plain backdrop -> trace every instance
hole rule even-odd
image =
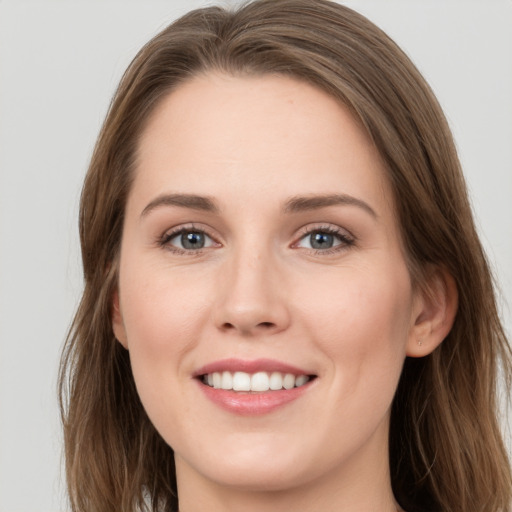
[[[203,1],[179,0],[157,1],[64,0],[0,1],[0,512],[55,512],[67,509],[61,468],[61,437],[56,395],[56,377],[60,350],[82,287],[77,232],[77,214],[80,189],[98,130],[120,75],[141,45],[170,21],[191,8],[207,4]],[[512,2],[508,0],[354,0],[347,3],[380,25],[403,47],[430,82],[446,112],[455,135],[468,183],[479,229],[503,293],[501,303],[507,331],[511,332],[512,276]]]

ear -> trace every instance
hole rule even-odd
[[[410,357],[423,357],[429,354],[441,344],[452,328],[458,307],[458,293],[456,284],[450,273],[444,268],[437,267],[430,272],[426,281],[418,290],[414,303],[411,329],[406,349],[406,355]]]
[[[121,311],[119,299],[119,292],[117,288],[113,293],[112,302],[112,310],[111,317],[113,331],[116,338],[123,346],[126,350],[128,347],[127,338]]]

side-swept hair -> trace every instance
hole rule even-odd
[[[392,408],[389,447],[393,490],[402,507],[410,512],[511,512],[512,485],[510,467],[498,424],[497,381],[499,372],[505,377],[505,389],[510,389],[511,351],[498,317],[490,270],[475,230],[462,173],[449,127],[433,93],[412,63],[390,38],[357,12],[327,0],[257,0],[231,11],[215,7],[194,10],[173,23],[143,47],[124,74],[98,138],[81,197],[80,230],[85,287],[62,357],[59,386],[64,431],[67,483],[73,512],[170,511],[178,509],[173,452],[152,426],[137,395],[127,351],[115,339],[111,325],[111,302],[117,284],[118,262],[125,206],[133,178],[138,141],[150,114],[177,85],[198,74],[214,70],[237,76],[275,74],[288,76],[311,83],[347,106],[372,139],[385,165],[392,188],[409,269],[415,285],[425,286],[427,269],[440,266],[451,274],[458,288],[459,306],[454,326],[442,344],[428,357],[406,360]]]

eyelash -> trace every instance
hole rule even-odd
[[[297,248],[299,243],[304,239],[314,233],[320,233],[332,235],[338,239],[340,243],[328,249],[312,249],[304,248],[316,255],[328,255],[340,252],[354,245],[356,241],[354,237],[350,235],[345,231],[329,225],[320,225],[311,227],[303,228],[297,241],[293,243],[291,247]],[[180,235],[187,233],[198,233],[206,236],[213,241],[212,246],[220,245],[204,228],[200,228],[192,225],[178,227],[170,231],[164,233],[158,240],[158,245],[179,255],[199,256],[209,247],[197,249],[184,249],[170,245],[170,241]]]
[[[213,245],[219,245],[211,235],[203,228],[196,227],[192,223],[191,225],[181,226],[166,232],[158,239],[158,245],[171,251],[176,254],[181,255],[198,256],[202,254],[205,248],[195,249],[184,249],[170,245],[170,241],[180,235],[187,233],[194,233],[203,234],[213,241]]]
[[[319,225],[317,226],[304,228],[299,237],[297,242],[293,244],[295,248],[299,242],[315,233],[329,234],[337,238],[340,242],[339,244],[327,249],[307,249],[317,255],[321,255],[325,256],[337,253],[345,250],[355,244],[356,239],[345,231],[331,225]]]

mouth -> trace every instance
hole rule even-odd
[[[225,410],[231,413],[248,416],[266,414],[298,399],[311,389],[317,375],[275,360],[261,359],[250,361],[234,359],[228,359],[209,364],[197,371],[194,376],[205,396],[211,401]]]
[[[260,371],[252,374],[244,371],[223,371],[203,374],[198,377],[202,383],[212,388],[230,391],[243,392],[262,393],[272,391],[289,390],[303,386],[315,378],[313,375],[286,373],[276,371],[272,372],[268,372]]]

